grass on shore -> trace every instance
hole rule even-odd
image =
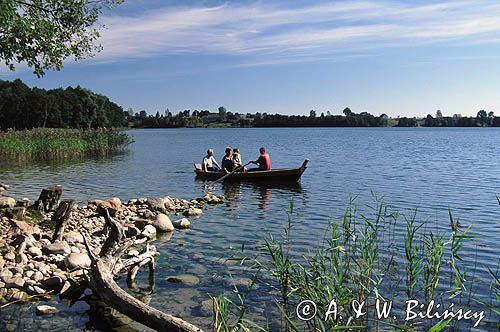
[[[133,141],[127,134],[117,131],[104,129],[90,130],[66,129],[53,129],[39,128],[37,129],[0,133],[0,156],[4,158],[29,159],[52,159],[82,157],[88,155],[105,155],[122,151]]]

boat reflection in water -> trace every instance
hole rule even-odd
[[[299,195],[303,193],[302,187],[300,182],[283,183],[277,182],[272,183],[250,182],[231,182],[213,183],[213,181],[196,180],[203,183],[203,193],[218,194],[222,188],[222,193],[225,198],[225,204],[227,208],[228,214],[236,218],[238,217],[238,212],[243,205],[256,204],[257,208],[264,213],[260,216],[265,218],[270,209],[272,198],[277,199],[283,198],[288,201],[291,197]]]

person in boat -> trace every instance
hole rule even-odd
[[[270,158],[266,151],[267,150],[263,147],[262,147],[258,150],[260,151],[260,155],[258,159],[254,161],[251,161],[251,163],[259,165],[258,166],[258,168],[254,168],[249,170],[250,171],[270,171],[271,169],[271,165]]]
[[[246,171],[246,170],[243,166],[241,155],[239,150],[236,146],[233,150],[233,153],[232,158],[234,163],[234,167],[235,169],[239,168],[238,171],[243,172],[241,171]]]
[[[235,166],[232,155],[232,149],[229,147],[227,147],[225,151],[225,156],[223,157],[221,165],[222,165],[222,171],[226,173],[229,173],[233,171]]]
[[[209,149],[207,150],[207,154],[203,159],[202,166],[202,170],[208,172],[206,171],[213,172],[217,172],[221,170],[221,168],[215,159],[213,149]]]

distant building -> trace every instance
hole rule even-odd
[[[462,114],[453,114],[453,118],[456,119],[462,118]]]

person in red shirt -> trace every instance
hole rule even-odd
[[[251,169],[248,171],[270,171],[271,169],[270,157],[269,156],[266,152],[265,148],[263,147],[262,147],[259,149],[260,153],[260,157],[256,160],[255,161],[251,161],[251,163],[256,164],[260,167]]]

